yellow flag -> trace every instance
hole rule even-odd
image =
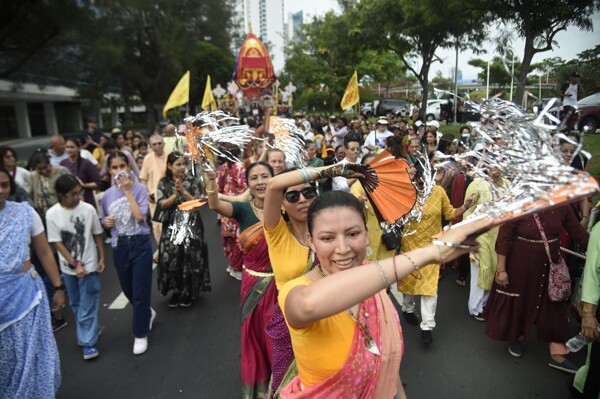
[[[205,90],[201,106],[203,110],[208,111],[213,111],[217,110],[217,105],[211,89],[211,80],[210,75],[207,75],[206,87]]]
[[[341,101],[341,106],[342,110],[346,110],[359,102],[359,90],[358,85],[357,72],[355,71],[348,85],[343,97]]]
[[[183,76],[175,87],[163,109],[163,117],[166,116],[166,112],[171,109],[189,102],[190,71],[188,70]]]

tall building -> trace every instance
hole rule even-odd
[[[297,43],[301,40],[300,34],[302,29],[303,17],[303,12],[302,10],[295,13],[289,12],[288,17],[286,24],[286,42],[293,42]]]
[[[237,55],[245,37],[250,28],[255,35],[264,43],[270,53],[275,71],[279,72],[283,69],[285,60],[284,56],[286,29],[284,22],[284,0],[230,0],[233,15],[232,18],[232,52]]]
[[[450,72],[450,76],[452,80],[453,81],[454,81],[455,75],[455,68],[453,67],[452,66]],[[457,80],[460,81],[463,79],[462,72],[462,71],[459,67],[458,70],[458,74],[457,72],[458,78]]]

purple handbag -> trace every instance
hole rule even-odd
[[[537,214],[534,214],[534,218],[541,234],[546,252],[550,263],[550,266],[548,282],[548,295],[550,300],[554,302],[560,302],[567,301],[571,294],[571,282],[568,268],[562,256],[559,257],[558,263],[553,263],[552,260],[548,243],[544,230]]]

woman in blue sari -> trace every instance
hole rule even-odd
[[[7,197],[15,191],[15,184],[8,172],[0,167],[0,366],[0,398],[43,398],[54,397],[60,385],[60,369],[58,353],[50,322],[50,310],[43,283],[31,264],[29,247],[30,241],[55,288],[52,304],[53,309],[61,308],[65,302],[64,289],[54,257],[45,236],[44,229],[40,216],[26,203],[7,202]]]

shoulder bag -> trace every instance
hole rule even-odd
[[[534,214],[534,218],[543,239],[544,245],[550,264],[548,282],[548,295],[551,301],[556,302],[562,302],[569,299],[571,292],[571,285],[569,271],[564,259],[559,254],[559,259],[558,263],[553,263],[552,260],[548,242],[540,220],[537,214]]]

